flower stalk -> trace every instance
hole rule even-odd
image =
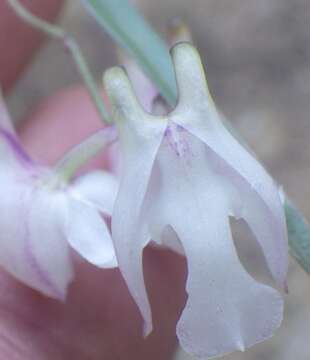
[[[79,168],[89,161],[93,157],[101,150],[106,146],[111,145],[117,139],[117,135],[116,131],[114,127],[109,126],[102,129],[90,136],[67,152],[57,164],[55,165],[54,170],[57,175],[61,177],[64,181],[69,182],[75,174]]]
[[[98,88],[79,46],[73,37],[60,27],[49,23],[39,18],[31,13],[21,4],[19,0],[7,0],[7,2],[15,12],[24,22],[48,36],[52,38],[60,40],[71,55],[76,67],[93,102],[100,118],[105,123],[110,123],[111,121],[102,99],[99,93]]]

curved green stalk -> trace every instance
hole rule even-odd
[[[31,13],[21,4],[19,0],[7,0],[7,2],[19,17],[25,22],[34,28],[53,38],[60,40],[69,51],[80,75],[85,85],[102,121],[109,124],[111,120],[106,110],[94,79],[90,71],[86,61],[76,41],[67,33],[61,28],[55,25],[49,23],[39,18]]]

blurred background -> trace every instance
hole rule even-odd
[[[310,117],[310,0],[155,0],[135,0],[137,5],[157,30],[163,34],[170,18],[181,17],[186,21],[192,30],[194,41],[201,53],[206,67],[210,89],[218,106],[224,114],[237,128],[266,167],[306,216],[310,220]],[[289,293],[286,297],[286,303],[284,324],[271,341],[260,344],[243,354],[238,353],[225,358],[229,360],[310,360],[310,278],[291,260],[289,271]],[[49,41],[38,52],[34,62],[27,68],[9,96],[9,104],[15,119],[21,119],[41,100],[61,89],[81,82],[68,56],[57,42]],[[100,79],[105,68],[116,63],[116,52],[112,42],[83,10],[77,1],[67,1],[59,19],[60,23],[73,34],[80,44],[96,77]],[[190,359],[184,354],[178,353],[176,359],[181,360]]]

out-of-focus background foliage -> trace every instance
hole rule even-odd
[[[166,24],[174,17],[182,17],[191,27],[196,44],[202,54],[207,70],[208,81],[216,103],[228,119],[232,121],[263,163],[310,220],[310,28],[310,0],[135,0],[137,4],[156,29],[164,33]],[[286,298],[286,303],[284,324],[272,340],[256,346],[245,353],[228,356],[229,360],[310,360],[310,278],[291,260],[288,282],[290,291]],[[23,75],[8,99],[14,116],[20,118],[42,99],[60,89],[80,81],[69,57],[56,42],[50,42],[39,51],[35,60]],[[116,53],[112,42],[84,12],[77,1],[72,0],[67,2],[60,18],[62,25],[74,35],[81,45],[96,76],[100,79],[105,68],[116,63]],[[186,355],[178,354],[178,360],[188,359]]]

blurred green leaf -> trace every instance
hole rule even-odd
[[[306,271],[310,274],[310,224],[304,219],[302,215],[293,205],[287,198],[285,201],[285,210],[287,227],[288,231],[290,251],[292,255],[304,269]]]
[[[156,84],[162,95],[170,105],[174,105],[177,97],[177,90],[173,67],[169,52],[167,46],[135,9],[131,6],[127,0],[82,0],[85,6],[94,17],[115,40],[132,55],[148,75],[152,81]],[[287,198],[284,205],[289,239],[290,250],[292,255],[305,270],[310,274],[310,226],[298,211]],[[234,128],[229,124],[230,129],[233,134],[237,134]],[[240,138],[238,134],[234,136]]]
[[[144,19],[130,3],[126,0],[82,0],[83,4],[90,14],[94,16],[97,21],[112,37],[117,43],[127,51],[130,55],[134,57],[146,74],[153,82],[157,87],[162,96],[167,100],[170,105],[175,105],[177,92],[176,83],[172,62],[169,54],[169,50],[166,44]]]

